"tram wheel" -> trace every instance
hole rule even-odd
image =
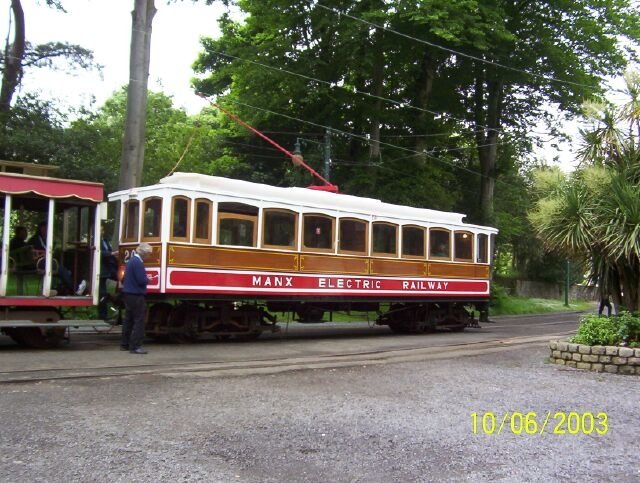
[[[234,340],[242,342],[247,342],[255,340],[259,338],[261,334],[261,331],[253,331],[255,332],[251,332],[243,334],[238,334],[234,335]]]
[[[405,335],[409,334],[414,333],[406,327],[406,326],[402,324],[392,323],[393,324],[388,324],[388,326],[394,334],[399,334]]]
[[[304,323],[319,323],[323,322],[324,311],[320,308],[306,305],[301,305],[296,311],[299,318],[299,322]]]

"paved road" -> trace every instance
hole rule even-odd
[[[478,331],[430,336],[404,337],[349,328],[349,336],[307,336],[318,328],[301,328],[295,340],[284,338],[247,344],[203,343],[192,347],[152,345],[147,359],[117,352],[115,336],[77,336],[68,347],[58,351],[17,351],[7,344],[0,349],[0,361],[18,371],[17,359],[29,370],[36,365],[57,360],[61,369],[68,360],[96,368],[103,363],[139,370],[165,364],[158,372],[79,378],[0,384],[0,480],[16,482],[123,481],[288,482],[559,481],[640,482],[637,440],[640,436],[640,383],[636,377],[584,372],[543,362],[549,351],[541,339],[575,328],[575,315],[558,317],[503,319]],[[606,431],[599,435],[592,427],[580,426],[574,435],[559,420],[573,412],[588,422],[591,414],[607,413]],[[547,430],[527,435],[514,414],[536,412],[537,429]],[[347,366],[313,366],[323,360],[339,363],[330,352],[334,348],[349,349]],[[474,431],[472,414],[495,416],[497,425],[479,426]],[[221,364],[243,366],[245,371],[227,373],[215,369]],[[182,361],[184,367],[201,362],[209,366],[202,370],[176,371]],[[285,366],[280,373],[275,366],[278,354]],[[550,426],[542,426],[546,414],[550,414]],[[497,429],[504,419],[507,423],[503,432]],[[296,367],[292,362],[308,357]]]
[[[263,374],[270,367],[277,373],[289,368],[343,366],[369,361],[373,363],[439,357],[499,350],[512,344],[545,343],[550,339],[565,336],[575,331],[579,313],[562,313],[544,315],[496,318],[495,322],[483,324],[482,329],[468,329],[462,333],[443,332],[412,336],[392,334],[387,327],[372,326],[366,322],[358,323],[295,324],[283,325],[281,333],[264,335],[260,340],[249,342],[221,342],[206,340],[187,345],[148,343],[149,355],[139,356],[119,351],[118,327],[112,333],[72,334],[70,343],[49,351],[25,350],[15,345],[5,336],[0,343],[0,382],[24,380],[151,373],[182,372],[210,372],[217,371],[221,374],[250,374],[252,369]]]

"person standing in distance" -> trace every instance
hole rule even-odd
[[[142,343],[144,338],[145,298],[148,281],[144,264],[144,260],[147,259],[152,252],[152,248],[148,243],[142,242],[130,258],[126,265],[122,289],[125,308],[125,317],[123,322],[121,344],[121,350],[128,350],[133,354],[147,354],[146,350],[142,348]]]

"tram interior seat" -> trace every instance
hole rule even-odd
[[[39,295],[42,291],[46,265],[46,254],[44,250],[40,250],[27,246],[12,251],[9,260],[9,272],[15,275],[16,279],[16,295]],[[57,275],[58,271],[58,262],[54,257],[52,260],[52,275]],[[37,280],[37,287],[32,288],[29,282],[33,280]]]

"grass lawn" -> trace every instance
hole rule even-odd
[[[505,315],[537,314],[542,313],[564,311],[593,311],[596,307],[596,302],[590,301],[569,301],[569,307],[564,305],[564,300],[548,299],[527,298],[512,296],[502,296],[496,303],[491,305],[489,312],[490,316]]]

